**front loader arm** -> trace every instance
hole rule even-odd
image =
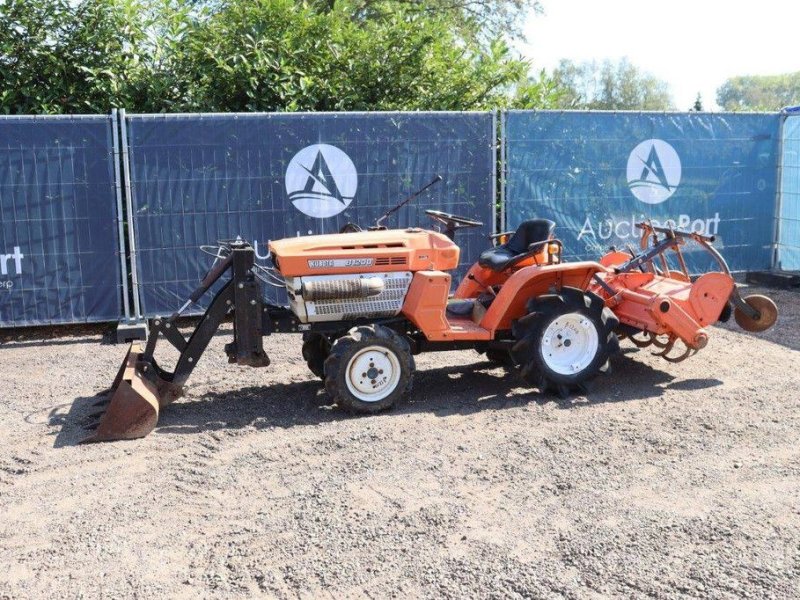
[[[224,346],[230,362],[256,367],[269,366],[270,360],[263,348],[263,334],[271,331],[272,320],[263,300],[259,283],[253,272],[255,256],[253,248],[245,242],[235,242],[229,246],[230,253],[212,267],[181,309],[167,318],[157,317],[150,323],[146,345],[136,342],[132,344],[110,392],[100,404],[105,406],[96,425],[94,434],[84,441],[88,442],[138,438],[147,435],[156,425],[160,409],[182,396],[183,387],[218,329],[229,313],[233,312],[234,341]],[[211,289],[228,272],[230,277],[217,292],[188,339],[178,330],[178,320],[182,313]],[[158,340],[163,336],[180,354],[173,372],[161,367],[154,356]]]
[[[180,388],[185,383],[219,327],[230,311],[234,311],[234,342],[225,346],[230,361],[251,366],[267,366],[271,362],[263,348],[263,301],[259,284],[252,272],[254,261],[254,250],[248,245],[234,246],[228,257],[213,267],[190,297],[190,303],[197,302],[221,277],[231,270],[231,277],[215,295],[188,340],[177,330],[177,320],[187,305],[166,319],[158,318],[153,320],[149,329],[148,342],[141,359],[152,365],[153,376]],[[160,334],[181,353],[175,368],[171,373],[160,368],[154,358],[154,352]]]
[[[229,280],[214,297],[211,304],[202,317],[200,322],[187,340],[178,330],[176,314],[167,319],[157,318],[152,321],[149,328],[147,344],[140,360],[146,377],[170,393],[160,396],[159,403],[162,408],[180,396],[181,389],[190,376],[198,361],[231,308],[233,300],[233,282]],[[159,366],[154,356],[155,349],[160,336],[164,337],[170,344],[180,352],[174,371],[170,372],[163,369]]]

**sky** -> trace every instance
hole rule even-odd
[[[800,0],[754,0],[748,1],[692,0],[540,0],[545,14],[528,15],[524,30],[526,41],[515,44],[523,55],[532,61],[534,69],[553,69],[563,57],[579,61],[628,58],[634,65],[669,83],[676,109],[688,111],[700,91],[705,110],[716,110],[716,90],[727,78],[738,75],[766,75],[800,71]]]

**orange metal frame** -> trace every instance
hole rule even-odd
[[[580,262],[545,265],[518,266],[506,272],[499,273],[475,264],[455,291],[454,299],[474,299],[485,293],[496,294],[495,298],[485,312],[466,317],[448,317],[446,311],[451,276],[441,272],[429,271],[416,273],[403,308],[403,314],[418,327],[430,341],[461,340],[483,341],[495,338],[498,332],[510,329],[513,320],[525,315],[527,301],[531,298],[556,291],[565,286],[589,291],[601,296],[623,324],[654,334],[680,338],[689,348],[697,350],[707,345],[708,333],[705,328],[717,320],[733,291],[734,281],[729,275],[717,272],[707,273],[692,283],[682,272],[671,272],[667,275],[637,271],[618,273],[612,268],[631,257],[622,253],[603,256],[600,262]]]

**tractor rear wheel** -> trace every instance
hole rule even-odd
[[[304,333],[303,338],[302,355],[312,373],[318,377],[324,380],[324,364],[330,352],[331,347],[331,343],[327,337],[318,333]]]
[[[408,341],[389,328],[378,325],[354,327],[345,335],[335,340],[324,365],[326,390],[342,409],[355,413],[373,413],[388,409],[410,392],[415,366]]]
[[[563,399],[576,389],[586,392],[586,383],[600,373],[608,370],[610,356],[619,351],[619,341],[614,331],[618,324],[618,319],[597,295],[574,288],[565,287],[557,294],[547,294],[532,299],[528,302],[526,315],[514,322],[512,329],[516,342],[512,350],[515,360],[520,366],[520,374],[527,383],[543,392],[550,390],[556,391]]]

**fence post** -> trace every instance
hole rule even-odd
[[[124,221],[120,164],[121,156],[119,140],[118,121],[118,113],[117,109],[112,109],[111,113],[112,129],[112,148],[114,167],[115,192],[117,211],[117,217],[119,245],[119,256],[121,271],[123,296],[124,312],[125,320],[130,322],[131,318],[128,283],[128,271],[127,267],[126,254],[124,230]]]
[[[785,111],[781,111],[779,115],[779,120],[777,154],[776,199],[775,210],[774,237],[774,248],[771,269],[773,271],[781,270],[780,254],[781,240],[781,217],[782,213],[784,165],[783,164],[784,132],[787,115]]]
[[[123,170],[124,174],[126,202],[128,221],[128,237],[130,252],[131,275],[133,290],[133,296],[135,319],[140,320],[143,318],[140,304],[140,295],[139,290],[135,235],[131,177],[130,170],[129,145],[129,141],[127,133],[126,114],[125,109],[119,109],[119,115],[122,146]]]
[[[500,217],[499,232],[505,231],[507,226],[506,221],[506,145],[506,110],[501,110],[500,113]]]
[[[492,182],[491,186],[492,190],[491,200],[492,204],[492,234],[498,233],[498,216],[497,212],[498,196],[498,179],[497,175],[498,169],[498,159],[499,133],[497,125],[497,110],[492,110],[492,163],[493,167],[492,172]]]

